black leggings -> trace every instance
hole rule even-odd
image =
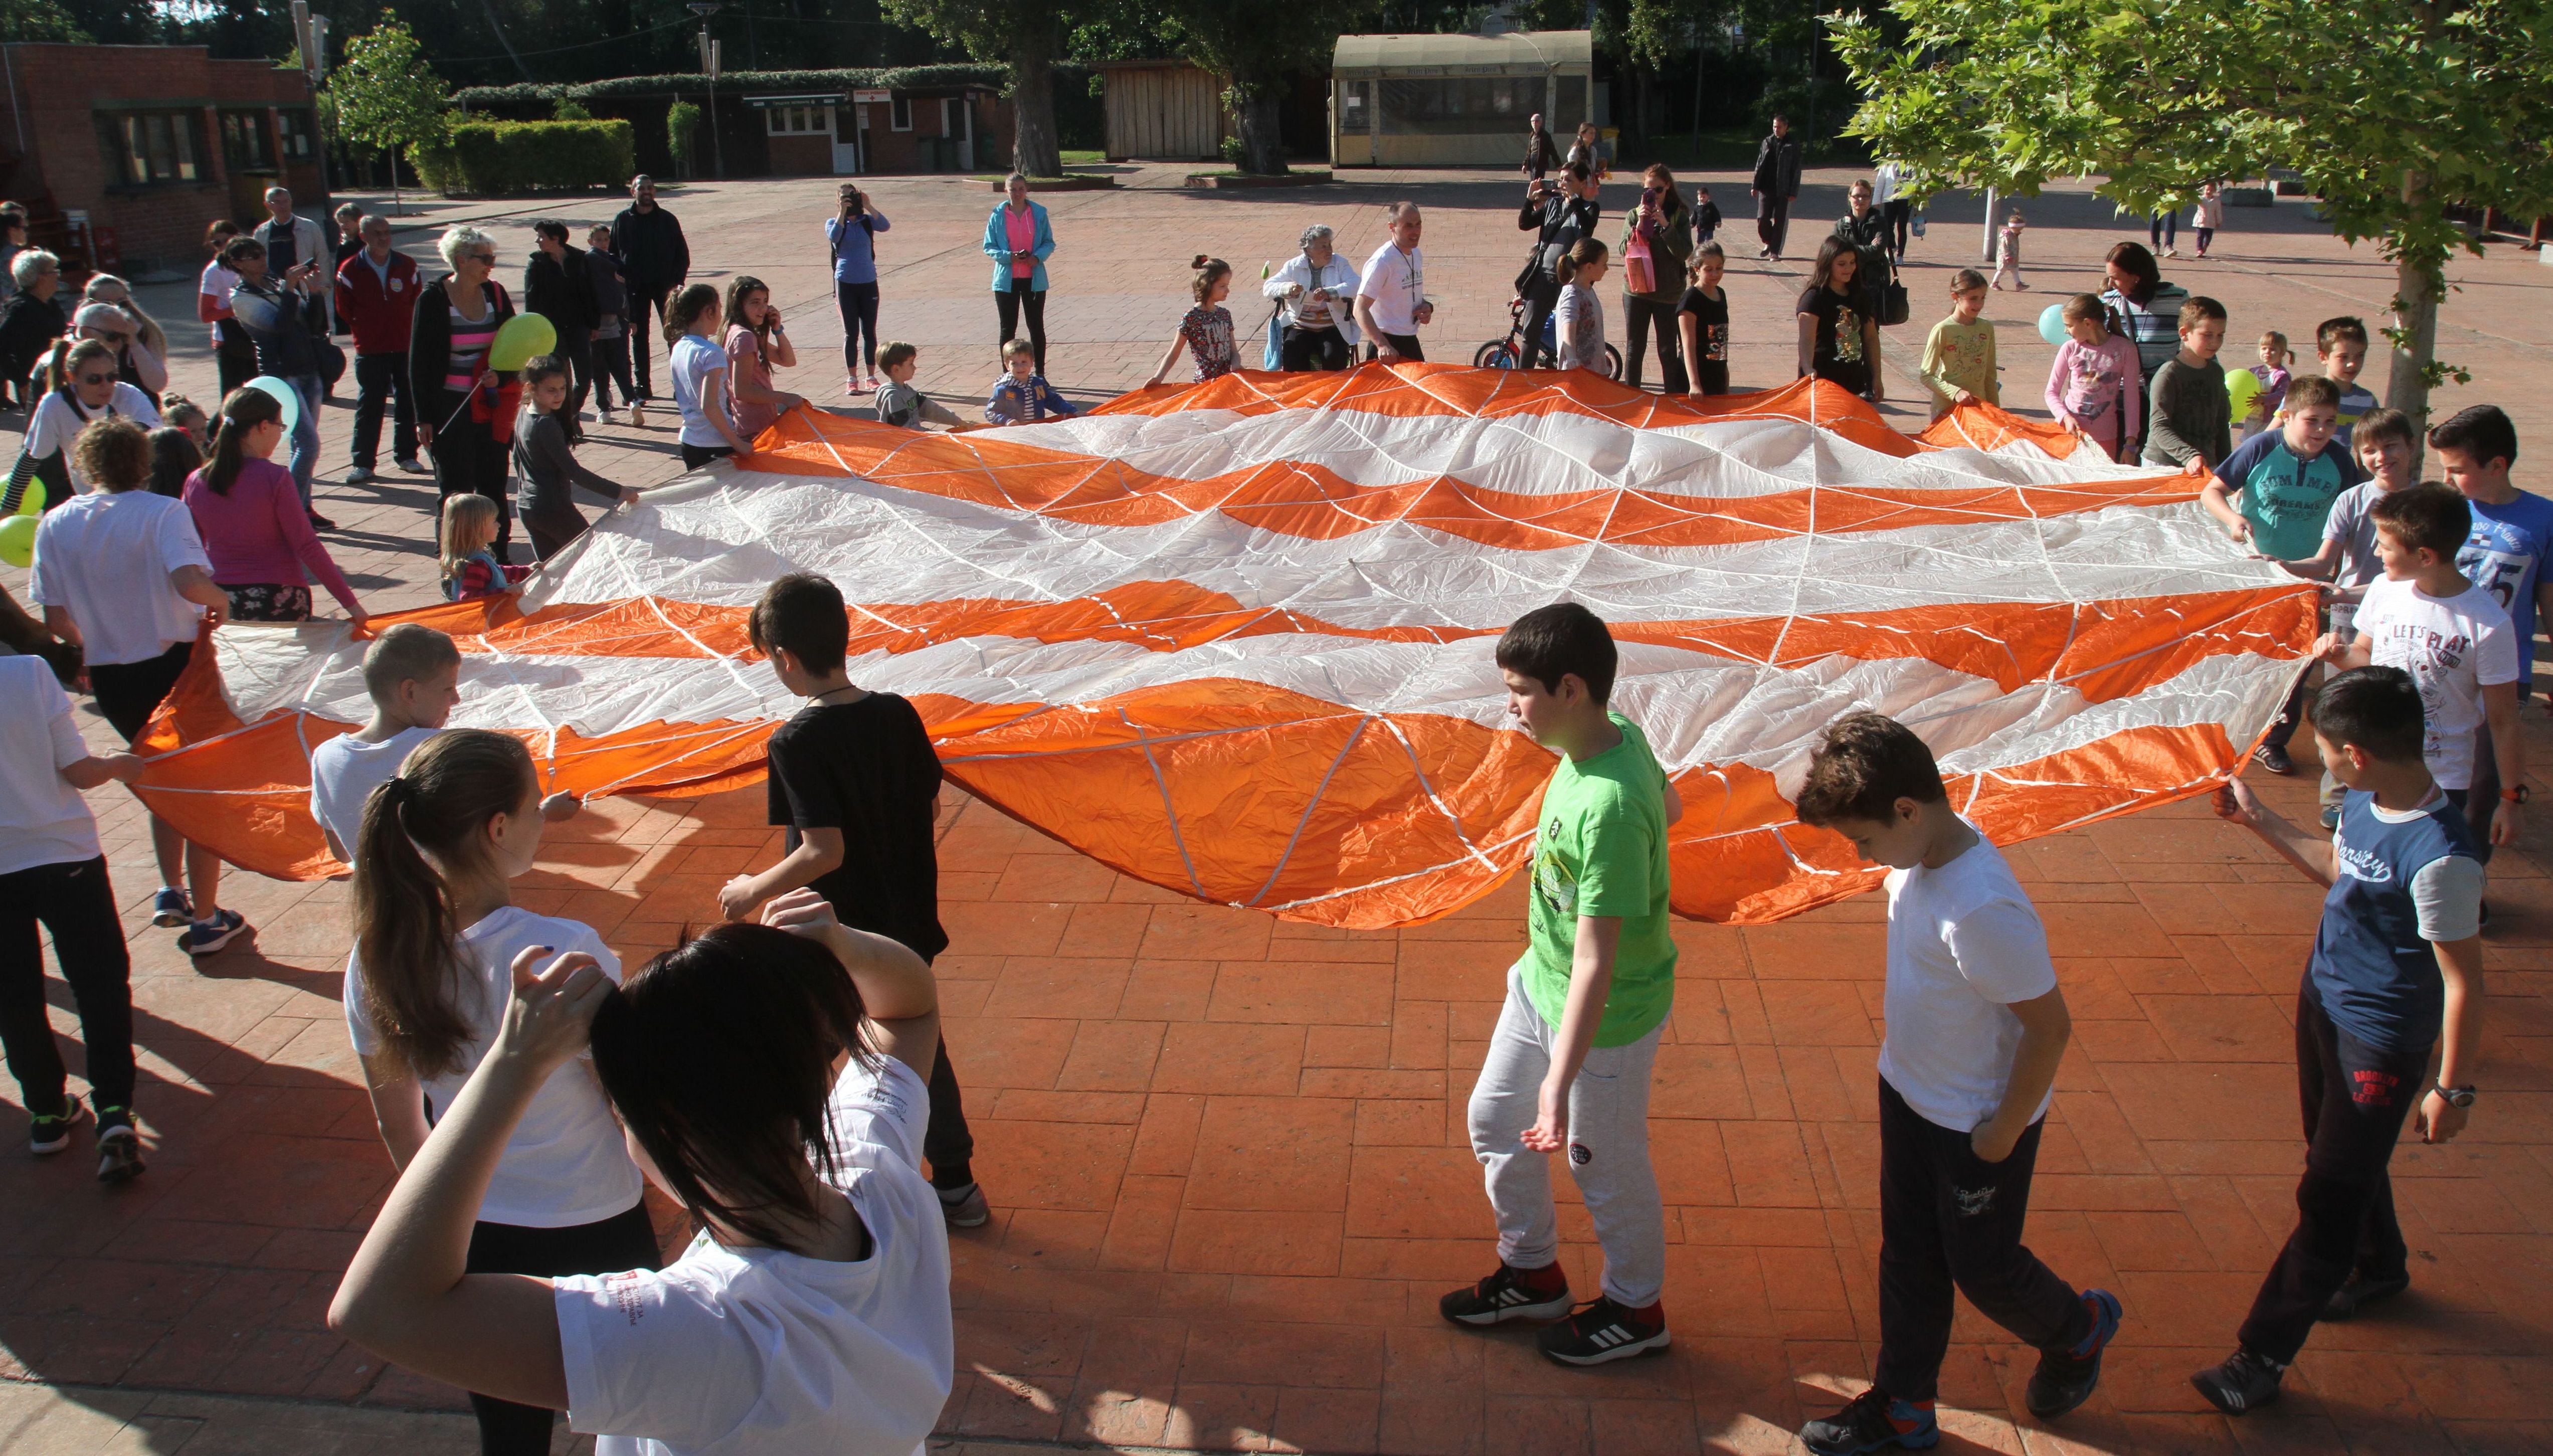
[[[1643,386],[1643,357],[1647,352],[1648,336],[1653,323],[1655,327],[1662,390],[1669,394],[1688,393],[1690,384],[1682,355],[1676,302],[1626,292],[1623,296],[1628,337],[1624,355],[1624,383],[1635,390]]]
[[[428,446],[441,501],[462,494],[476,494],[491,500],[497,507],[499,528],[494,550],[501,562],[511,538],[511,513],[507,508],[507,450],[495,439],[488,424],[473,418],[467,393],[446,389],[437,391],[426,406],[434,434]]]
[[[464,1267],[469,1273],[509,1274],[549,1277],[610,1274],[638,1269],[658,1270],[662,1263],[643,1201],[610,1218],[584,1225],[549,1228],[479,1222],[474,1227]],[[473,1393],[469,1397],[478,1419],[483,1456],[547,1456],[558,1412],[545,1407],[520,1404]]]
[[[939,1044],[937,1060],[928,1082],[930,1104],[924,1142],[924,1156],[931,1166],[931,1181],[940,1189],[962,1188],[972,1181],[971,1157],[975,1144],[963,1109],[961,1092],[953,1072],[944,1038]]]
[[[64,1103],[65,1073],[48,1017],[38,924],[52,934],[56,961],[77,1007],[86,1054],[86,1075],[100,1107],[131,1107],[136,1075],[132,1042],[129,957],[104,857],[83,860],[43,864],[0,875],[0,1044],[30,1115],[60,1109]]]
[[[878,340],[876,324],[880,293],[877,281],[861,283],[836,280],[835,288],[837,304],[845,335],[844,347],[846,374],[864,363],[869,373],[874,374]]]
[[[1046,290],[1019,290],[997,289],[994,294],[1000,321],[1000,342],[1006,344],[1017,336],[1020,315],[1025,305],[1027,331],[1034,353],[1038,373],[1043,375],[1046,369],[1047,341],[1043,315]]]

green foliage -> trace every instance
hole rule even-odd
[[[1236,168],[1242,167],[1246,160],[1246,149],[1239,136],[1224,136],[1219,145],[1219,151],[1224,161],[1230,166]]]
[[[1000,64],[955,63],[913,66],[823,70],[723,71],[719,79],[722,90],[796,93],[876,88],[1006,84],[1009,68]],[[582,84],[523,84],[468,87],[456,92],[451,100],[474,111],[533,110],[548,116],[561,101],[574,101],[585,105],[701,89],[704,79],[697,71],[623,76]]]
[[[687,175],[696,171],[700,131],[703,115],[702,108],[696,103],[678,100],[668,108],[666,120],[669,149],[678,166]]]
[[[0,0],[0,42],[92,44],[95,39],[56,0]]]
[[[2400,276],[2393,407],[2417,408],[2440,372],[2429,355],[2446,257],[2478,246],[2445,209],[2489,205],[2525,218],[2553,211],[2553,0],[2405,0],[2336,12],[2296,0],[1890,0],[1902,37],[1866,16],[1830,17],[1835,47],[1868,96],[1851,128],[1911,171],[1917,197],[1956,184],[1987,184],[2027,196],[2054,177],[2102,174],[2101,192],[2136,213],[2187,201],[2204,181],[2259,176],[2272,167],[2293,168],[2344,239],[2378,239]]]
[[[554,108],[554,119],[564,121],[587,121],[595,119],[592,112],[580,101],[572,98],[565,98],[557,102]]]
[[[546,190],[617,187],[635,170],[633,127],[625,120],[603,121],[464,122],[450,126],[448,143],[410,153],[420,175],[430,187],[448,193],[502,195]]]
[[[379,24],[369,34],[348,38],[344,60],[328,77],[327,96],[333,104],[337,134],[356,145],[392,153],[437,148],[444,141],[443,86],[416,40],[392,11],[385,11]]]

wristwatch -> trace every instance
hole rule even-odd
[[[2504,801],[2519,804],[2528,803],[2531,796],[2528,785],[2521,784],[2516,786],[2502,789],[2499,797]]]
[[[2441,1083],[2434,1086],[2434,1090],[2450,1105],[2459,1109],[2470,1109],[2477,1099],[2477,1089],[2472,1086],[2450,1088]]]

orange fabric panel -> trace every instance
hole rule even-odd
[[[1816,532],[1828,534],[2038,518],[2125,505],[2159,505],[2194,499],[2204,482],[2183,472],[2085,484],[1938,490],[1832,486],[1726,498],[1613,488],[1539,495],[1489,489],[1446,475],[1386,486],[1358,486],[1315,462],[1275,462],[1193,480],[1134,470],[1116,461],[983,433],[920,433],[868,421],[795,411],[765,432],[747,468],[802,475],[856,475],[884,486],[1093,525],[1158,526],[1213,509],[1250,526],[1306,539],[1336,539],[1399,521],[1500,549],[1549,551],[1597,541],[1655,548],[1724,545]]]

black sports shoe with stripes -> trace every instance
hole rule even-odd
[[[1558,1363],[1583,1367],[1638,1356],[1664,1354],[1670,1339],[1662,1314],[1655,1318],[1644,1317],[1605,1295],[1582,1307],[1568,1319],[1542,1330],[1536,1340],[1543,1355]]]
[[[1447,1293],[1440,1299],[1440,1311],[1449,1321],[1482,1327],[1512,1319],[1551,1320],[1567,1314],[1573,1305],[1565,1281],[1547,1289],[1527,1283],[1523,1272],[1502,1263],[1497,1271],[1474,1286]]]

